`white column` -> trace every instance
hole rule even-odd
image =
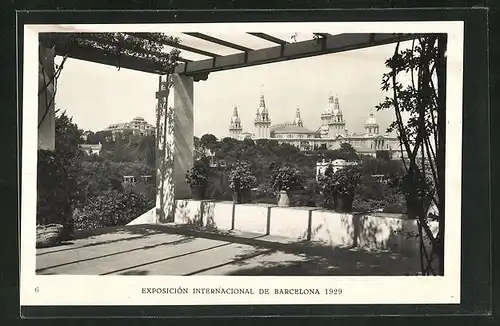
[[[190,190],[185,180],[185,174],[193,165],[193,154],[194,146],[193,137],[194,133],[193,96],[193,78],[176,74],[172,76],[173,88],[169,90],[163,88],[157,94],[160,117],[157,127],[157,165],[157,195],[156,200],[157,222],[164,222],[171,221],[175,204],[175,199],[189,198]],[[165,81],[166,77],[162,75],[161,80]]]
[[[158,101],[156,111],[156,167],[157,171],[156,186],[156,222],[166,222],[173,219],[174,197],[173,166],[174,154],[174,109],[172,105],[173,98],[171,90],[166,86],[168,76],[160,76],[159,81],[159,89],[156,95]]]
[[[40,46],[39,51],[40,61],[39,65],[38,118],[38,149],[49,150],[55,150],[55,98],[54,100],[55,93],[54,80],[53,80],[55,72],[54,62],[55,54],[54,50]]]
[[[192,77],[175,74],[174,77],[174,142],[175,147],[174,158],[174,177],[175,199],[186,199],[190,197],[190,188],[185,179],[185,175],[188,170],[193,167],[193,158],[194,144],[193,140],[194,134],[194,83]]]

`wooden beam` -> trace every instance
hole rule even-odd
[[[248,51],[253,51],[253,49],[236,44],[219,39],[202,33],[194,32],[185,32],[184,34],[211,42],[217,44],[227,47],[235,49],[239,51],[247,52]]]
[[[325,38],[329,36],[331,36],[331,34],[327,33],[314,33],[314,34]]]
[[[92,62],[117,67],[155,74],[162,74],[167,73],[156,64],[152,60],[123,55],[118,58],[115,55],[103,50],[89,47],[71,47],[68,57],[75,59]],[[67,54],[66,49],[63,49],[56,47],[56,55],[63,56]]]
[[[176,67],[176,72],[182,74],[191,75],[245,67],[302,58],[365,48],[393,43],[400,41],[408,41],[420,36],[416,34],[389,34],[351,33],[347,34],[329,35],[319,40],[311,40],[293,43],[289,43],[284,45],[262,49],[249,51],[242,55],[241,53],[218,57],[207,60],[195,61],[191,63],[181,64]]]
[[[130,44],[125,43],[119,44],[98,36],[98,33],[86,33],[80,38],[87,40],[94,41],[94,42],[103,44],[117,48],[118,46],[122,46],[123,48],[134,52],[141,53],[148,56],[152,56],[159,57],[168,58],[169,54],[165,52],[154,51],[150,51],[146,49]],[[180,57],[179,56],[178,61],[183,62],[189,62],[194,61]],[[137,36],[133,34],[127,34],[135,38],[145,38]]]
[[[209,57],[216,57],[221,55],[212,52],[206,51],[196,48],[184,45],[176,42],[172,42],[167,40],[162,40],[164,41],[160,41],[161,44],[175,48],[186,51],[202,55]],[[151,40],[151,39],[152,38],[148,37],[148,33],[134,33],[130,35],[132,35],[146,39]],[[152,41],[159,42],[158,40],[154,40]]]
[[[259,33],[249,32],[248,34],[268,41],[271,42],[282,45],[283,45],[290,43],[286,41],[275,37],[265,33]]]

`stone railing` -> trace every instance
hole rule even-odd
[[[416,220],[408,220],[405,215],[384,213],[364,214],[353,213],[343,214],[312,207],[279,207],[267,204],[235,204],[231,202],[217,202],[210,200],[197,201],[193,200],[179,200],[175,202],[174,219],[174,224],[194,225],[223,230],[235,230],[292,238],[298,241],[303,240],[318,242],[335,247],[358,247],[368,249],[388,250],[394,252],[410,255],[419,254],[419,242],[417,224]],[[431,222],[431,229],[436,235],[437,231],[437,223]]]

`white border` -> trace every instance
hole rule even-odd
[[[234,23],[228,28],[229,23],[199,24],[69,25],[24,25],[23,114],[22,163],[21,252],[20,305],[163,305],[268,304],[460,304],[461,194],[463,52],[463,22],[351,22],[347,23]],[[36,254],[35,250],[37,143],[38,39],[38,32],[84,31],[93,32],[176,32],[189,31],[224,32],[229,30],[233,33],[241,33],[249,31],[287,32],[299,30],[304,33],[319,31],[333,33],[448,33],[446,161],[446,215],[455,217],[446,219],[445,258],[445,276],[439,277],[348,277],[324,276],[320,277],[214,276],[78,276],[58,275],[44,276],[35,274]],[[148,295],[140,293],[143,287],[159,287],[176,288],[181,287],[191,288],[195,287],[228,288],[271,288],[271,295],[192,295]],[[335,296],[319,295],[273,295],[273,289],[278,288],[343,288],[343,294]]]

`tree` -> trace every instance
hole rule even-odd
[[[55,131],[56,136],[55,141],[55,150],[58,151],[68,153],[69,155],[76,156],[80,154],[80,145],[84,143],[83,136],[83,130],[79,129],[77,125],[73,123],[72,118],[67,116],[66,111],[64,111],[58,116],[56,116]]]
[[[205,134],[201,137],[200,142],[201,146],[208,149],[213,150],[218,140],[217,137],[212,134]]]
[[[392,159],[391,154],[389,151],[385,150],[379,150],[377,151],[376,152],[376,158],[377,158],[388,161]]]
[[[400,42],[396,44],[394,55],[385,62],[389,71],[382,76],[382,90],[391,92],[391,96],[377,106],[377,110],[389,109],[394,110],[396,119],[389,128],[388,132],[396,130],[401,144],[401,150],[407,158],[408,164],[403,160],[406,173],[404,180],[408,210],[417,216],[420,244],[422,274],[444,274],[444,220],[444,150],[443,117],[446,107],[445,79],[446,63],[445,55],[447,42],[446,34],[430,34],[414,40],[410,49],[400,50]],[[435,203],[439,210],[437,236],[431,232],[426,215],[426,202],[430,199]],[[424,235],[432,245],[429,253],[424,245]],[[402,117],[403,113],[409,114],[409,119],[405,122]],[[402,83],[402,79],[410,79],[410,83]],[[417,156],[420,156],[421,164],[417,164]],[[426,170],[425,166],[429,166],[430,176]],[[435,268],[434,261],[437,261],[437,272]]]
[[[245,138],[243,141],[243,146],[246,148],[253,147],[255,146],[255,142],[250,138]]]
[[[78,161],[84,155],[79,146],[83,143],[82,137],[83,133],[67,114],[64,110],[60,115],[56,116],[55,123],[55,130],[56,134],[54,151],[42,150],[38,150],[37,183],[37,222],[41,224],[56,223],[64,225],[64,238],[68,238],[73,229],[72,212],[72,203],[76,196],[77,189],[74,177],[75,167]]]
[[[355,161],[359,160],[359,157],[355,149],[348,143],[342,143],[340,146],[340,151],[344,157],[347,161]]]

